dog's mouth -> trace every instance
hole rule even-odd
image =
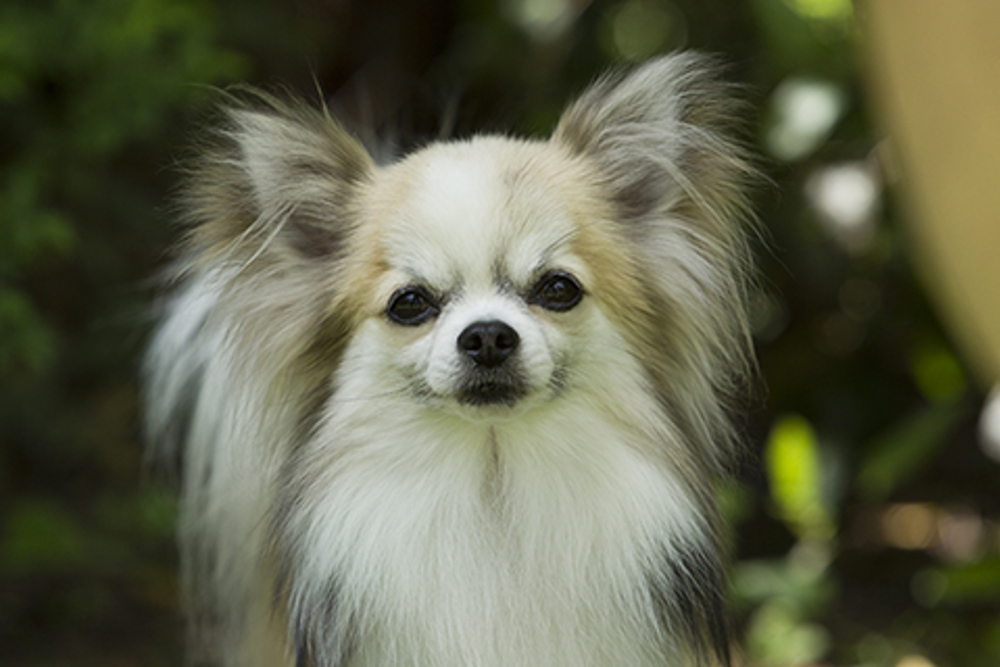
[[[506,382],[493,379],[478,379],[463,384],[456,394],[459,404],[479,407],[484,406],[513,407],[527,394],[526,390],[522,383]]]
[[[528,393],[526,383],[515,373],[510,372],[505,369],[492,369],[488,371],[477,371],[470,373],[458,387],[455,395],[460,404],[478,407],[486,406],[513,407]]]

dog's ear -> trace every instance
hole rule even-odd
[[[650,375],[688,434],[716,470],[722,469],[738,441],[723,408],[743,395],[743,382],[753,371],[748,296],[753,274],[748,232],[754,228],[744,192],[758,178],[733,132],[744,109],[730,86],[719,81],[713,61],[697,54],[683,53],[650,61],[627,73],[613,74],[597,81],[564,113],[551,140],[560,149],[590,164],[602,195],[610,201],[613,220],[631,243],[636,260],[647,264],[643,286],[648,301],[641,325],[625,329],[648,364]]]
[[[727,85],[719,82],[712,59],[688,51],[650,61],[630,72],[609,74],[596,82],[564,112],[552,139],[572,152],[594,159],[624,222],[665,215],[710,224],[730,224],[735,213],[742,212],[745,184],[754,171],[748,167],[743,151],[731,138],[733,124],[738,124],[741,108]]]
[[[236,101],[223,110],[223,121],[196,165],[186,192],[186,212],[192,223],[191,237],[199,252],[245,261],[262,257],[299,261],[325,260],[338,253],[352,224],[352,199],[357,187],[371,176],[375,165],[362,145],[327,113],[298,102],[286,103],[262,93],[250,93],[248,101]]]

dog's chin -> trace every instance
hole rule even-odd
[[[521,385],[489,381],[471,383],[460,388],[456,395],[457,402],[461,405],[476,408],[514,409],[526,395],[525,389]]]
[[[454,408],[461,417],[477,422],[484,421],[504,421],[518,417],[536,403],[535,395],[525,383],[510,378],[484,377],[470,377],[456,387],[452,394]]]

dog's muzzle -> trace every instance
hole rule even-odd
[[[469,362],[465,379],[459,389],[458,396],[461,402],[472,405],[513,405],[525,392],[524,381],[517,369],[516,353],[521,341],[517,331],[502,320],[476,321],[464,329],[457,338],[458,352]]]

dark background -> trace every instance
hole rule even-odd
[[[426,0],[293,0],[5,0],[0,7],[0,663],[12,665],[180,665],[184,631],[178,605],[173,496],[168,484],[144,473],[138,387],[139,361],[150,326],[155,280],[176,237],[169,203],[190,143],[221,87],[244,81],[329,102],[350,125],[390,153],[441,137],[496,130],[544,137],[568,99],[604,68],[683,47],[723,54],[753,109],[748,137],[771,181],[755,194],[770,248],[761,250],[762,284],[754,312],[763,379],[746,426],[752,452],[738,483],[719,490],[734,526],[734,604],[748,665],[854,665],[870,667],[994,666],[1000,663],[1000,466],[983,452],[978,425],[983,399],[915,277],[906,225],[895,202],[895,172],[866,100],[866,68],[859,55],[863,23],[847,0]]]

